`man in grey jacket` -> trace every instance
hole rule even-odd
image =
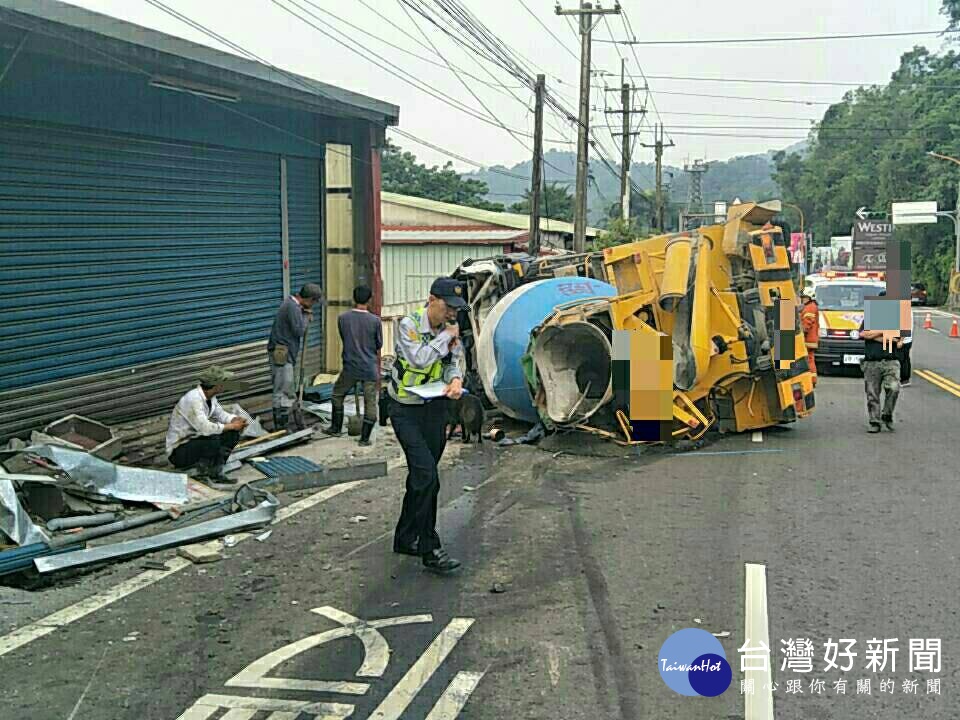
[[[295,399],[295,366],[299,359],[301,346],[309,324],[312,318],[312,308],[322,295],[322,289],[316,284],[308,283],[297,293],[286,298],[280,306],[275,316],[267,346],[273,391],[273,417],[275,429],[279,430],[287,427],[289,410]]]

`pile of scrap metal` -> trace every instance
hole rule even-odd
[[[276,499],[264,490],[246,485],[229,494],[213,491],[191,480],[184,474],[116,465],[82,450],[56,445],[38,445],[3,452],[0,468],[0,548],[9,540],[17,547],[0,551],[0,576],[34,570],[43,574],[63,569],[119,560],[141,554],[254,528],[272,522],[278,506]],[[86,542],[158,523],[166,523],[169,529],[147,537],[85,549]],[[215,510],[230,513],[222,518],[199,520]],[[47,521],[45,530],[34,521]]]
[[[594,253],[545,258],[514,256],[466,262],[453,275],[464,282],[470,310],[460,320],[467,361],[467,383],[510,417],[555,428],[590,432],[625,445],[647,441],[637,439],[636,425],[651,411],[666,429],[659,440],[700,439],[711,427],[723,432],[742,432],[794,421],[814,410],[813,383],[798,322],[797,294],[783,230],[769,223],[781,210],[779,201],[732,205],[726,222],[683,233],[658,236]],[[672,365],[672,389],[668,372],[658,408],[636,407],[630,396],[659,360]],[[656,340],[622,348],[624,335]],[[625,352],[635,369],[621,363]],[[646,355],[634,353],[636,347],[648,348]]]

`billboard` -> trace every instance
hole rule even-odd
[[[804,234],[800,233],[791,233],[790,240],[790,251],[791,261],[799,275],[806,275],[806,238]]]
[[[832,269],[833,265],[833,248],[830,246],[821,246],[811,248],[810,264],[809,273],[813,274]]]
[[[836,236],[831,239],[831,248],[833,252],[833,269],[849,271],[853,269],[852,236]]]

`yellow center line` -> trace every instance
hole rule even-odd
[[[960,398],[960,390],[953,388],[948,384],[937,379],[937,377],[932,374],[928,374],[930,371],[918,370],[915,373],[932,384],[959,398]]]
[[[925,372],[943,383],[948,385],[957,390],[960,391],[960,384],[957,383],[948,378],[926,368],[924,371]]]

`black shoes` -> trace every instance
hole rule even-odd
[[[885,416],[881,418],[883,422],[888,431],[894,431],[894,429],[892,417]]]
[[[359,442],[359,445],[366,447],[371,445],[371,435],[376,421],[363,420]]]
[[[867,431],[869,433],[879,433],[881,430],[881,426],[878,424],[873,424],[871,423]]]
[[[332,415],[331,425],[324,429],[324,433],[331,436],[342,436],[342,427],[344,416],[343,408],[338,410],[333,408]]]
[[[435,573],[444,574],[450,573],[460,567],[461,563],[457,560],[449,557],[445,551],[438,549],[422,556],[422,562],[425,569]]]

